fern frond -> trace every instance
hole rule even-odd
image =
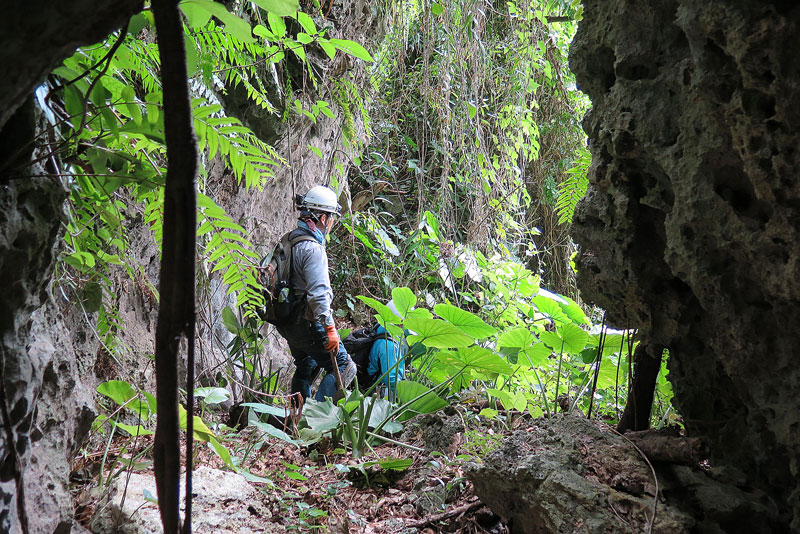
[[[241,306],[247,304],[256,306],[263,305],[262,286],[257,282],[255,270],[259,255],[253,252],[254,246],[247,238],[245,229],[234,221],[225,211],[210,198],[202,194],[198,194],[198,202],[200,225],[198,231],[198,243],[202,258],[214,265],[210,272],[220,271],[222,275],[222,282],[228,286],[227,294],[237,293],[237,305]]]
[[[559,224],[571,224],[575,209],[578,202],[586,193],[588,186],[588,170],[591,163],[591,155],[588,149],[584,147],[579,150],[578,156],[573,165],[567,172],[567,178],[558,187],[558,196],[555,209],[559,216]]]

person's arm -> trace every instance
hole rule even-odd
[[[331,305],[333,297],[328,270],[328,260],[324,247],[314,242],[306,241],[297,244],[293,252],[295,267],[303,282],[306,299],[314,320],[318,321],[325,326],[334,325]]]

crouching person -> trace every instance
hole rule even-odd
[[[356,374],[356,367],[339,338],[334,321],[331,305],[333,296],[328,269],[328,261],[325,245],[325,236],[330,233],[336,218],[342,214],[334,191],[324,186],[315,186],[297,200],[297,208],[300,212],[297,228],[291,233],[291,238],[304,235],[314,239],[299,240],[292,246],[291,275],[291,290],[295,319],[277,326],[277,330],[288,343],[296,368],[291,384],[291,393],[299,393],[305,401],[311,394],[311,384],[318,366],[327,372],[318,388],[315,399],[322,402],[327,396],[333,398],[339,388],[336,375],[340,374],[344,387],[348,386]],[[338,369],[338,374],[333,366],[334,358]]]
[[[382,377],[378,386],[381,390],[387,389],[392,397],[396,392],[397,383],[405,378],[405,357],[408,347],[404,340],[400,341],[391,337],[383,326],[377,324],[377,332],[378,336],[373,343],[369,355],[368,374],[376,379]],[[386,304],[395,314],[400,316],[392,300]]]

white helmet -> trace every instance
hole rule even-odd
[[[321,211],[334,214],[341,217],[341,207],[337,201],[337,196],[335,192],[329,188],[324,186],[314,186],[303,196],[298,198],[297,207],[301,210],[308,210]]]

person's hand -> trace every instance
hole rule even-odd
[[[329,352],[334,353],[338,353],[340,340],[335,325],[331,324],[324,327],[327,335],[327,341],[325,347]]]

